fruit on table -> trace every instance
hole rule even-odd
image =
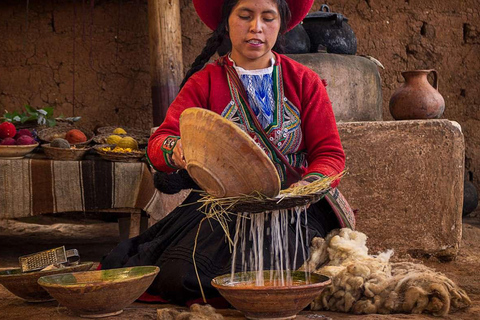
[[[138,148],[138,144],[136,140],[131,137],[124,137],[119,140],[117,144],[117,147],[122,148],[130,148],[134,150],[137,150]]]
[[[23,135],[24,136],[20,136],[16,141],[16,144],[19,145],[32,145],[38,143],[31,137],[27,136]]]
[[[115,144],[115,145],[123,138],[117,135],[111,135],[107,138],[106,143],[109,144]]]
[[[30,130],[26,129],[21,129],[19,130],[18,130],[15,136],[15,139],[17,139],[21,136],[25,135],[28,136],[33,137],[32,132],[31,134]]]
[[[16,143],[15,139],[9,137],[4,139],[0,142],[0,145],[15,145]]]
[[[59,138],[55,138],[50,144],[51,147],[62,148],[69,149],[70,147],[70,143],[65,139]]]
[[[66,133],[64,132],[62,133],[56,133],[52,134],[51,139],[53,139],[60,138],[65,139]]]
[[[127,132],[122,128],[117,128],[113,130],[113,134],[117,135],[120,134],[127,134]]]
[[[87,140],[87,138],[85,134],[81,131],[77,129],[71,129],[66,133],[65,138],[70,144],[74,144],[86,142]]]
[[[16,129],[14,125],[12,123],[8,122],[4,122],[0,124],[0,138],[2,139],[9,138],[13,138],[16,134]]]
[[[132,149],[130,148],[121,148],[116,146],[112,150],[112,147],[104,147],[100,149],[103,151],[109,152],[122,153],[138,152],[142,152],[141,151]]]

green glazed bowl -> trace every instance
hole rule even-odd
[[[84,262],[74,266],[69,266],[64,268],[44,271],[22,273],[20,268],[9,269],[0,271],[0,283],[9,291],[15,295],[29,302],[41,302],[54,300],[37,282],[39,278],[43,276],[90,270],[94,262]]]
[[[71,273],[41,277],[38,282],[44,289],[62,305],[83,317],[90,317],[94,318],[103,317],[114,315],[121,313],[123,309],[132,303],[143,294],[153,281],[160,269],[155,266],[140,266],[136,267]]]

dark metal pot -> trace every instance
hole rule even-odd
[[[318,12],[308,14],[303,21],[303,26],[310,38],[311,44],[311,52],[318,52],[326,49],[327,53],[347,54],[356,55],[357,47],[357,40],[355,34],[349,25],[346,17],[339,13],[332,13],[327,5],[323,4]]]
[[[302,25],[303,24],[299,24],[291,30],[285,34],[284,39],[284,48],[283,53],[288,54],[301,54],[310,52],[310,39],[308,35]]]

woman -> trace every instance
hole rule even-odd
[[[149,141],[148,156],[152,165],[159,171],[172,172],[185,167],[179,127],[179,116],[186,108],[193,107],[207,108],[234,122],[250,135],[265,151],[273,161],[281,178],[283,187],[289,186],[294,180],[287,166],[291,166],[303,177],[295,184],[307,184],[323,176],[336,175],[344,169],[345,158],[338,134],[332,108],[322,81],[313,71],[286,57],[272,51],[278,37],[299,23],[311,8],[313,0],[193,0],[196,10],[203,22],[214,31],[182,83],[183,87],[169,109],[165,120]],[[102,261],[102,268],[114,268],[138,265],[158,265],[162,269],[147,293],[158,295],[171,302],[182,304],[200,297],[200,290],[193,266],[192,253],[198,226],[204,214],[198,210],[199,204],[179,207],[140,236],[123,242]],[[231,254],[222,229],[216,222],[204,223],[199,233],[195,254],[195,259],[205,295],[211,298],[220,295],[209,283],[213,277],[230,272]],[[353,223],[352,219],[337,219],[327,201],[321,201],[308,208],[308,230],[309,236],[325,236],[330,230]],[[226,37],[233,43],[231,52],[212,63],[205,65]],[[191,204],[199,200],[199,194],[193,193],[184,202]],[[295,231],[293,226],[288,235],[291,249],[295,240]],[[236,218],[232,217],[230,229],[233,235]],[[248,107],[255,113],[256,120],[249,116]],[[275,153],[275,147],[283,154],[279,158]],[[297,268],[304,262],[299,256]],[[263,128],[266,138],[259,133]],[[265,269],[270,267],[266,261]]]

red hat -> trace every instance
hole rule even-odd
[[[196,11],[200,18],[210,29],[215,30],[219,23],[220,23],[221,17],[222,8],[224,0],[192,0]],[[313,4],[313,0],[286,0],[290,10],[291,14],[291,18],[287,26],[287,31],[290,30],[302,21],[309,11]]]

